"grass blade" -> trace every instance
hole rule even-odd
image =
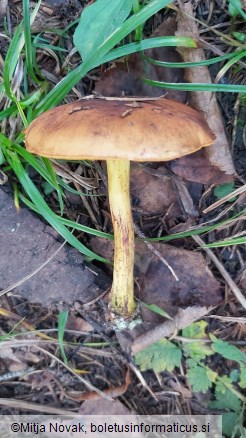
[[[142,78],[145,83],[152,86],[155,86],[160,88],[173,89],[184,91],[194,91],[217,92],[221,92],[242,93],[246,93],[246,85],[223,84],[217,84],[195,83],[172,83],[155,81],[144,78]]]
[[[33,50],[31,34],[30,15],[30,5],[29,0],[23,0],[23,12],[24,28],[25,50],[26,58],[27,70],[29,74],[31,79],[38,85],[40,81],[37,78],[34,72],[33,67]]]
[[[164,67],[176,68],[197,67],[210,65],[235,57],[235,53],[233,52],[234,53],[229,53],[222,56],[219,56],[205,60],[194,62],[171,62],[159,61],[154,59],[144,55],[144,59],[148,62],[157,66]],[[239,53],[244,53],[244,57],[246,55],[246,51],[244,51]]]
[[[67,323],[68,317],[68,311],[63,311],[59,313],[58,322],[58,340],[62,358],[65,364],[66,364],[67,366],[68,362],[65,352],[64,345],[64,338],[65,328]]]
[[[118,58],[129,55],[133,53],[146,50],[152,48],[156,48],[166,46],[175,46],[183,47],[196,48],[196,42],[192,38],[188,37],[158,37],[154,38],[151,38],[137,42],[128,44],[120,47],[111,51],[103,57],[102,62],[105,63]]]
[[[77,230],[81,231],[90,235],[93,235],[99,237],[105,238],[110,240],[114,240],[114,236],[108,233],[102,232],[98,230],[94,229],[78,223],[62,217],[55,215],[58,221],[59,221],[64,225]],[[28,199],[22,194],[20,192],[19,196],[20,200],[32,210],[38,214],[40,214],[39,211],[35,205]]]
[[[57,219],[57,217],[49,207],[36,187],[26,172],[18,156],[15,152],[9,151],[7,149],[7,157],[10,164],[13,170],[16,174],[22,186],[37,209],[38,213],[43,216],[46,221],[69,243],[75,248],[81,252],[88,257],[104,262],[108,263],[109,261],[97,255],[88,249]]]

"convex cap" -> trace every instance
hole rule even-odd
[[[90,100],[81,100],[54,108],[44,113],[32,122],[26,132],[26,146],[29,151],[40,156],[69,160],[79,160],[83,159],[94,160],[123,159],[135,161],[168,161],[194,152],[213,143],[215,138],[201,113],[181,103],[167,99],[151,100],[132,99],[112,100],[94,98]]]

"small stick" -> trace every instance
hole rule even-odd
[[[193,322],[203,317],[209,313],[215,307],[201,307],[193,306],[185,309],[180,308],[178,312],[172,320],[168,320],[149,331],[135,338],[133,343],[131,349],[132,354],[134,355],[141,351],[145,349],[154,343],[158,342],[161,339],[166,338],[172,336],[182,329],[188,326]]]
[[[227,195],[221,199],[220,199],[212,204],[212,205],[203,210],[204,215],[205,214],[213,210],[224,203],[230,200],[230,199],[243,193],[246,191],[246,184],[245,184]]]
[[[179,279],[174,270],[169,264],[166,259],[164,259],[158,250],[156,250],[152,244],[146,240],[144,240],[144,242],[149,249],[158,257],[169,270],[172,274],[177,282]],[[134,229],[137,235],[141,238],[146,239],[146,237],[138,227],[134,223]]]
[[[203,240],[198,236],[192,236],[193,239],[197,242],[199,246],[201,246],[211,259],[218,269],[225,280],[236,297],[242,306],[246,309],[246,300],[245,298],[236,284],[232,279],[229,274],[225,269],[214,253],[213,253],[211,249],[205,247],[205,244]]]
[[[134,97],[121,97],[123,98],[117,97],[107,97],[97,94],[93,95],[89,95],[84,97],[78,100],[83,100],[100,99],[110,101],[128,101],[132,102],[137,101],[157,101],[164,97],[166,95],[164,95],[157,97],[138,97],[140,96]]]

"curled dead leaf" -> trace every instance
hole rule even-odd
[[[128,369],[125,378],[125,383],[116,387],[109,388],[103,391],[106,395],[113,398],[118,397],[124,394],[127,390],[131,382],[130,373],[130,369]],[[97,400],[101,398],[99,394],[95,392],[85,393],[80,393],[77,391],[70,391],[66,394],[70,399],[78,401],[93,401]]]
[[[212,131],[216,135],[216,140],[212,146],[208,148],[206,152],[211,164],[217,167],[223,172],[229,175],[235,174],[235,170],[231,156],[228,141],[225,132],[220,110],[217,102],[215,93],[203,92],[199,92],[193,91],[190,101],[191,106],[203,112]],[[189,36],[199,41],[199,32],[196,21],[193,14],[192,3],[190,2],[179,2],[181,9],[181,13],[177,15],[178,24],[177,29],[176,36]],[[209,71],[207,66],[203,66],[198,68],[189,68],[185,69],[185,79],[191,83],[212,83]],[[203,50],[199,48],[195,49],[182,48],[178,48],[178,51],[185,62],[195,62],[205,60],[205,55]]]

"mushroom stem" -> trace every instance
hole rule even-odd
[[[130,315],[135,311],[134,292],[134,277],[133,273],[134,267],[134,231],[131,208],[129,183],[130,181],[130,161],[125,159],[115,160],[109,159],[107,163],[109,200],[113,226],[114,232],[114,261],[113,282],[111,292],[111,301],[113,310],[118,314],[126,316]]]

